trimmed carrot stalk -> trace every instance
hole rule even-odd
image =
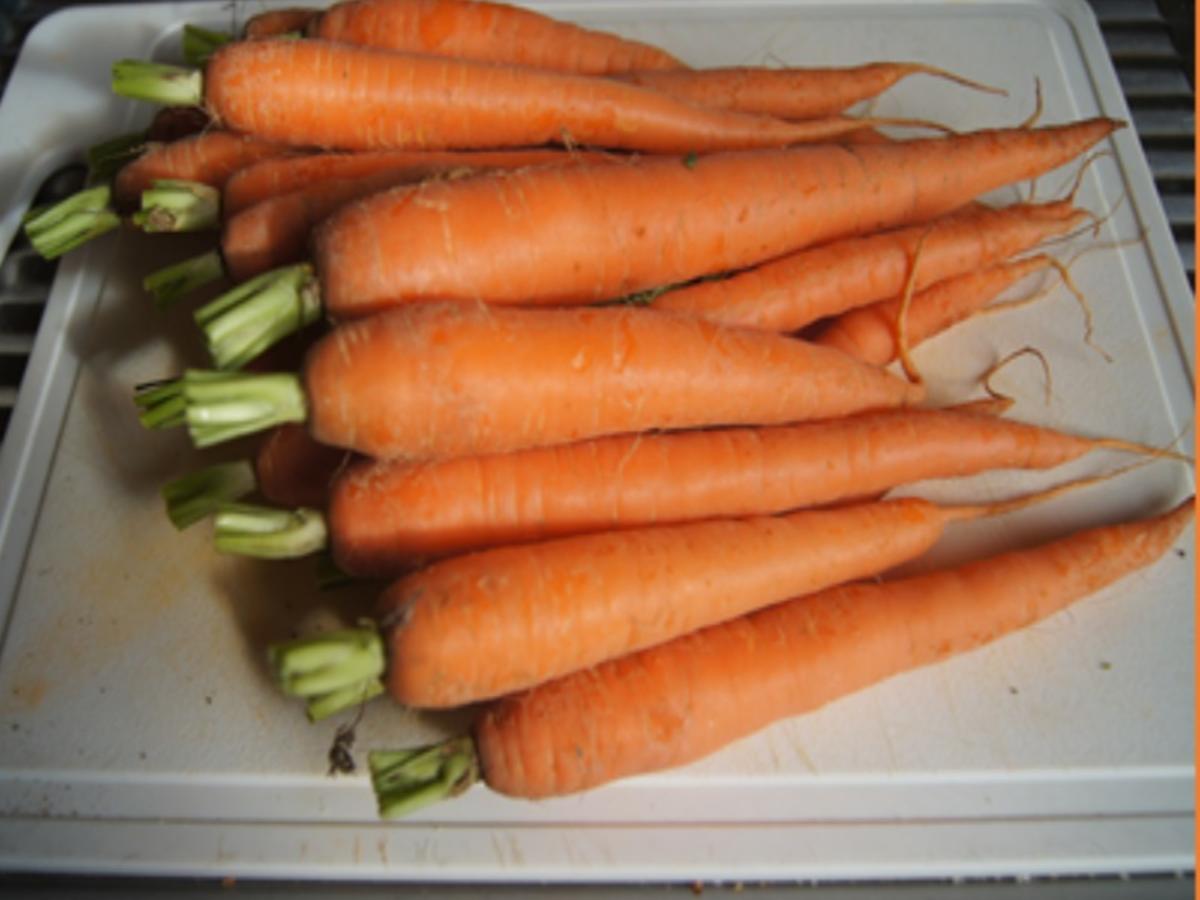
[[[217,512],[224,504],[241,498],[254,491],[257,486],[253,467],[245,460],[218,464],[184,476],[165,485],[160,492],[166,508],[168,517],[174,526],[181,530]]]
[[[359,577],[396,577],[420,561],[472,550],[606,530],[725,517],[771,514],[880,494],[896,486],[933,478],[961,477],[1002,468],[1047,469],[1102,448],[1155,456],[1159,451],[1127,441],[1087,438],[994,418],[993,413],[1009,404],[991,400],[957,409],[890,411],[797,426],[621,436],[504,454],[455,458],[423,463],[360,461],[321,485],[332,489],[304,506],[327,506],[328,548],[340,570]],[[282,541],[272,554],[283,557]]]
[[[406,52],[517,65],[589,75],[604,75],[635,70],[683,69],[684,64],[666,51],[654,46],[565,22],[514,5],[473,0],[343,0],[308,23],[308,34],[313,38]]]
[[[100,184],[79,192],[57,203],[32,209],[22,219],[24,232],[33,247],[43,258],[54,259],[120,226],[121,218],[112,207],[112,190],[108,184]]]
[[[620,307],[530,310],[457,304],[417,304],[345,324],[316,342],[307,355],[303,377],[195,373],[139,392],[137,400],[148,428],[185,424],[199,446],[288,421],[307,421],[310,434],[320,443],[356,450],[372,457],[418,459],[505,451],[625,432],[739,424],[777,424],[918,403],[924,389],[834,352],[770,333],[722,328],[699,320],[644,309]]]
[[[745,67],[627,72],[619,75],[622,80],[696,104],[760,114],[786,119],[809,119],[834,115],[863,100],[875,97],[905,78],[919,74],[935,77],[988,93],[1006,95],[1005,91],[982,84],[937,67],[915,62],[875,62],[855,67],[837,68],[783,68]]]
[[[305,40],[234,42],[215,51],[203,72],[125,59],[113,65],[113,89],[123,96],[171,105],[201,105],[224,128],[287,144],[352,150],[496,148],[562,144],[669,153],[779,146],[825,140],[888,120],[842,117],[796,122],[700,107],[621,82],[562,73]],[[335,82],[315,76],[326,70],[341,73]]]
[[[183,28],[181,39],[181,46],[183,58],[189,65],[197,66],[203,64],[217,48],[233,40],[233,36],[229,33],[205,28],[188,23]]]
[[[1049,256],[1037,255],[1001,264],[939,282],[913,296],[905,318],[908,346],[913,346],[960,323],[983,309],[1004,291],[1029,275],[1053,267],[1054,262]],[[903,299],[897,298],[847,311],[830,322],[814,340],[817,344],[835,349],[868,363],[883,366],[897,358],[899,351],[897,336]]]
[[[723,279],[708,280],[662,292],[650,303],[656,308],[700,316],[725,324],[781,331],[796,331],[821,319],[902,294],[918,243],[922,242],[914,289],[921,290],[943,280],[995,264],[1051,238],[1067,234],[1092,217],[1065,200],[1042,204],[1020,204],[1000,209],[978,206],[920,225],[825,244],[783,257]]]
[[[211,185],[175,179],[155,180],[141,196],[141,209],[130,217],[133,224],[148,233],[201,231],[215,228],[219,222],[220,212],[220,191]]]
[[[878,584],[866,583],[833,588],[728,622],[505,699],[487,709],[474,727],[474,749],[482,777],[492,790],[515,797],[534,798],[573,793],[636,774],[687,764],[781,719],[798,716],[897,675],[971,651],[1042,620],[1156,562],[1175,542],[1194,517],[1194,497],[1156,518],[1084,531],[1057,541],[936,572]],[[389,795],[379,791],[381,812],[387,816]]]
[[[669,158],[645,158],[618,165],[495,173],[485,177],[392,190],[350,205],[327,221],[314,235],[315,258],[327,312],[336,319],[368,314],[400,300],[484,298],[489,303],[589,303],[747,267],[822,242],[928,220],[958,208],[989,190],[1034,176],[1070,161],[1118,126],[1108,119],[1042,129],[994,131],[881,145],[825,146],[700,156],[689,167]]]
[[[226,277],[224,262],[220,250],[212,250],[152,272],[143,279],[142,288],[153,296],[156,306],[163,310],[179,299],[205,286],[219,281]]]
[[[346,629],[322,635],[319,640],[307,638],[268,647],[268,661],[283,691],[289,695],[308,699],[307,712],[311,721],[318,721],[340,710],[366,701],[383,692],[383,684],[379,677],[384,661],[384,647],[376,629],[368,624],[358,628]]]

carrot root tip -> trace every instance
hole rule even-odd
[[[381,819],[393,819],[408,815],[423,807],[461,794],[480,778],[480,766],[473,740],[469,737],[459,737],[434,745],[401,751],[371,751],[368,756],[371,779]]]
[[[144,231],[151,233],[200,231],[216,228],[220,217],[220,191],[211,186],[195,182],[168,179],[155,181],[150,189],[141,194],[141,209],[132,216],[133,223]]]
[[[211,466],[176,479],[161,488],[160,494],[166,506],[167,516],[177,529],[182,530],[218,511],[222,505],[243,497],[256,489],[257,482],[252,464],[245,459]]]
[[[383,692],[381,677],[385,667],[384,646],[379,632],[373,624],[365,623],[357,627],[274,645],[268,648],[268,662],[281,689],[287,695],[306,699],[309,720],[317,721],[344,709],[367,701]]]
[[[111,70],[111,86],[114,93],[127,98],[146,101],[168,106],[200,106],[203,102],[203,77],[200,69],[126,59],[114,63]]]
[[[204,335],[207,346],[216,367],[220,369],[237,369],[285,337],[316,321],[320,317],[322,308],[319,286],[311,265],[301,264],[271,271],[248,281],[196,311],[195,318]]]
[[[34,249],[45,259],[54,259],[119,226],[121,219],[111,206],[111,187],[106,183],[79,192],[53,205],[35,208],[25,215],[23,222],[24,231]]]
[[[183,297],[206,285],[220,280],[225,274],[220,252],[214,250],[166,267],[150,274],[144,278],[142,283],[143,289],[152,295],[158,309],[165,309]]]
[[[218,504],[214,521],[214,546],[220,552],[263,559],[292,559],[310,555],[326,548],[328,541],[328,529],[324,515],[318,510],[303,508],[290,510],[226,501]]]

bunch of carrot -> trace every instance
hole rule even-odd
[[[882,368],[917,342],[972,314],[1032,271],[1066,268],[1043,251],[1096,221],[1072,199],[986,208],[976,198],[1077,161],[1121,124],[1105,119],[893,141],[873,129],[889,120],[847,117],[845,109],[914,73],[969,80],[914,63],[876,64],[849,70],[696,70],[664,51],[496,3],[467,0],[345,0],[328,10],[290,10],[251,22],[242,38],[191,29],[196,70],[120,61],[113,86],[124,94],[203,110],[205,131],[148,149],[85,203],[38,213],[28,225],[50,254],[63,251],[142,204],[134,220],[147,230],[221,228],[220,251],[160,272],[148,285],[164,301],[217,277],[241,282],[195,312],[217,368],[139,387],[136,400],[147,427],[186,426],[199,447],[270,429],[254,462],[229,463],[180,479],[163,491],[179,527],[213,513],[219,549],[276,559],[326,550],[349,576],[388,579],[374,624],[271,647],[270,663],[283,688],[319,719],[383,692],[417,708],[488,703],[471,737],[438,747],[371,756],[381,810],[389,816],[461,790],[477,778],[512,796],[548,796],[691,760],[767,724],[1026,625],[1155,560],[1187,525],[1190,502],[1158,519],[1084,533],[1043,547],[906,580],[870,581],[925,553],[955,521],[1009,513],[1059,492],[958,507],[880,496],[915,481],[1009,468],[1051,468],[1103,447],[1154,456],[1156,449],[1116,439],[1088,439],[1006,420],[1003,398],[950,409],[923,409],[924,385]],[[263,371],[263,352],[326,318],[329,331],[306,343],[300,373]],[[277,507],[244,503],[255,490]]]

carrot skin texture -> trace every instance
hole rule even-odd
[[[925,479],[963,476],[998,468],[1050,468],[1082,456],[1094,446],[1084,438],[975,413],[915,409],[873,413],[794,426],[618,436],[516,452],[415,463],[363,460],[348,467],[332,484],[327,513],[333,554],[343,572],[364,576],[393,576],[407,570],[416,559],[573,534],[713,518],[769,514],[837,502]]]
[[[478,304],[414,304],[339,326],[310,350],[303,372],[310,432],[319,442],[359,451],[371,457],[420,459],[504,451],[647,429],[792,422],[919,403],[923,389],[839,354],[771,333],[721,328],[692,318],[627,307],[522,310]]]
[[[588,303],[754,265],[820,242],[928,220],[958,208],[985,191],[1058,167],[1107,135],[1115,125],[1107,119],[1039,130],[1013,130],[889,144],[807,146],[778,151],[749,151],[701,156],[690,166],[667,157],[645,158],[614,165],[500,172],[464,181],[395,189],[347,206],[314,232],[314,256],[326,309],[335,319],[363,315],[410,300],[483,300],[493,304]]]
[[[255,452],[254,466],[259,492],[270,502],[285,507],[323,508],[329,500],[329,486],[339,471],[348,461],[346,451],[324,446],[313,441],[301,425],[285,424],[276,428],[266,435]]]
[[[867,125],[864,121],[843,117],[793,122],[691,105],[657,93],[607,79],[441,57],[410,54],[310,40],[242,41],[221,46],[209,59],[204,76],[204,101],[209,114],[226,128],[293,145],[346,150],[418,149],[432,150],[525,147],[556,143],[662,153],[683,153],[752,147],[775,147],[807,141],[826,140]]]
[[[742,67],[628,72],[617,76],[630,83],[697,104],[791,119],[817,118],[838,114],[859,101],[877,96],[904,78],[926,70],[923,66],[903,63],[878,62],[855,67],[837,68],[784,68]]]
[[[314,176],[305,186],[271,196],[236,211],[226,220],[222,235],[222,254],[227,272],[234,281],[243,281],[276,267],[302,261],[307,257],[312,229],[343,206],[383,190],[433,177],[464,177],[478,167],[514,168],[529,165],[577,165],[600,163],[599,154],[570,154],[554,151],[511,151],[494,153],[459,153],[403,154],[412,157],[426,157],[422,161],[399,165],[366,164],[325,167],[324,172],[329,178],[316,177],[317,165],[295,167],[299,171],[311,172]],[[365,173],[352,177],[337,177],[332,174],[344,169],[360,169]],[[286,162],[309,163],[309,157]],[[245,188],[238,190],[245,197]]]
[[[843,586],[789,602],[559,680],[492,705],[476,725],[475,737],[486,783],[498,793],[530,798],[572,793],[631,775],[687,764],[783,718],[799,715],[900,673],[967,652],[1042,619],[1150,564],[1167,551],[1194,516],[1194,498],[1165,515],[1149,520],[1089,530],[1055,542],[946,570],[888,583]]]
[[[303,32],[321,13],[320,9],[295,7],[270,10],[256,15],[248,19],[243,29],[243,37],[249,40],[259,40],[277,37],[294,32]]]
[[[1039,255],[993,266],[939,282],[913,296],[907,314],[907,336],[910,348],[958,324],[983,309],[1001,293],[1028,275],[1049,268],[1049,258]],[[838,350],[870,364],[882,366],[897,358],[896,327],[902,304],[901,299],[892,299],[847,311],[830,322],[813,341],[817,344]]]
[[[1066,234],[1089,220],[1089,213],[1073,208],[1067,200],[1038,205],[1024,204],[998,209],[979,208],[951,214],[931,223],[829,243],[780,258],[724,279],[706,281],[667,291],[653,300],[653,307],[699,316],[724,324],[780,331],[796,331],[821,319],[902,294],[916,249],[924,235],[914,288],[919,291],[945,279],[998,263],[1048,239]]]
[[[390,661],[385,681],[392,698],[406,706],[426,708],[454,707],[511,693],[801,594],[882,571],[920,555],[938,541],[947,521],[946,511],[926,501],[912,498],[773,517],[712,521],[596,534],[480,552],[436,563],[391,585],[380,598],[380,622],[393,624],[385,631]]]
[[[241,169],[227,181],[222,193],[222,212],[231,215],[264,200],[329,181],[369,177],[384,172],[407,171],[413,181],[450,171],[492,168],[511,168],[560,162],[566,158],[588,161],[598,161],[607,158],[604,154],[578,151],[567,154],[562,150],[535,150],[446,152],[412,151],[384,151],[357,153],[319,153],[268,159]]]
[[[164,144],[150,144],[140,157],[122,168],[113,181],[114,201],[120,210],[133,210],[139,206],[142,192],[151,187],[155,180],[172,179],[196,182],[220,188],[233,173],[244,166],[269,157],[296,153],[295,149],[254,137],[222,131],[207,131]]]
[[[601,75],[638,69],[680,69],[684,64],[659,48],[551,18],[510,5],[464,0],[344,0],[313,21],[308,32],[314,38],[401,51],[504,63],[592,75]]]

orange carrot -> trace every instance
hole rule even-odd
[[[232,213],[225,223],[220,244],[226,273],[237,283],[279,266],[301,261],[307,256],[312,229],[346,204],[399,185],[410,184],[436,177],[460,177],[491,168],[516,168],[533,165],[574,165],[595,164],[607,157],[591,153],[572,154],[551,150],[455,153],[403,153],[411,160],[389,162],[371,153],[365,161],[345,156],[322,160],[321,156],[277,162],[296,162],[299,166],[257,166],[253,169],[270,170],[259,183],[247,184],[258,175],[244,170],[235,189],[239,201],[253,190],[266,190],[271,181],[285,185],[297,173],[309,174],[309,183],[290,191],[283,191]],[[357,170],[362,174],[339,175]]]
[[[825,117],[840,113],[857,102],[877,96],[903,79],[916,74],[930,75],[991,93],[1005,93],[936,67],[914,62],[876,62],[849,68],[782,68],[746,67],[628,72],[618,75],[622,80],[700,105],[762,114],[785,119],[804,119]]]
[[[1000,209],[976,206],[949,215],[935,222],[821,245],[721,279],[707,280],[664,292],[651,301],[656,308],[701,316],[724,324],[794,332],[820,319],[902,294],[918,242],[923,242],[914,288],[919,291],[941,280],[1001,262],[1044,241],[1070,232],[1092,216],[1065,200],[1040,205],[1023,203]]]
[[[414,181],[449,172],[518,167],[562,162],[566,158],[582,161],[598,161],[609,158],[604,154],[578,151],[567,154],[558,150],[535,149],[507,151],[429,152],[423,151],[385,151],[354,153],[320,153],[272,158],[244,167],[229,178],[224,187],[221,200],[223,214],[230,216],[261,201],[329,181],[363,178],[385,172],[404,172],[406,177],[395,182]]]
[[[196,182],[218,188],[237,170],[256,161],[296,152],[279,144],[249,136],[213,130],[168,143],[149,145],[139,158],[122,168],[113,184],[114,200],[119,210],[137,209],[142,193],[156,181],[166,179]]]
[[[393,576],[419,559],[496,546],[597,531],[722,517],[771,514],[876,494],[920,480],[966,476],[1001,468],[1043,469],[1058,466],[1101,447],[1148,453],[1149,449],[1117,441],[1082,437],[1001,419],[974,405],[962,409],[886,411],[794,426],[617,436],[516,452],[415,463],[362,460],[348,467],[332,482],[327,512],[330,549],[343,572],[366,576]]]
[[[113,88],[122,95],[175,105],[202,105],[220,127],[294,145],[353,150],[404,149],[467,149],[517,147],[554,143],[659,152],[694,152],[752,147],[773,147],[828,139],[887,120],[841,117],[793,122],[696,106],[642,88],[608,79],[308,40],[242,41],[222,46],[210,56],[203,72],[125,60],[113,66]]]
[[[194,441],[201,446],[289,421],[306,421],[315,440],[377,457],[418,459],[504,451],[617,433],[723,424],[770,424],[836,416],[919,402],[923,389],[835,352],[767,332],[726,329],[692,318],[627,307],[524,310],[464,304],[416,304],[342,325],[312,346],[302,376],[189,373],[177,381],[145,386],[136,397],[147,428],[188,424]]]
[[[1028,275],[1051,268],[1055,260],[1041,254],[1005,263],[942,281],[913,296],[905,320],[909,348],[963,321],[984,308],[1001,293]],[[885,365],[898,357],[899,347],[897,339],[902,300],[896,298],[845,312],[826,325],[814,340],[820,345],[836,349],[872,365]]]
[[[310,8],[290,7],[264,11],[248,19],[243,28],[242,35],[249,40],[258,40],[276,37],[295,32],[302,33],[314,19],[321,15],[321,10]]]
[[[638,70],[675,69],[685,65],[665,51],[649,45],[561,21],[513,5],[475,0],[343,0],[310,22],[307,33],[314,38],[415,53],[510,64],[594,75]]]
[[[781,719],[806,713],[898,674],[963,654],[1043,619],[1151,564],[1169,549],[1193,518],[1195,501],[1193,497],[1157,518],[1089,530],[1040,546],[897,581],[838,587],[774,607],[571,676],[492,705],[474,728],[474,745],[485,782],[498,793],[531,798],[572,793],[635,774],[686,764]],[[378,769],[397,758],[380,754]]]
[[[483,299],[490,303],[585,303],[617,297],[710,274],[741,269],[822,241],[930,219],[959,207],[984,192],[1058,167],[1110,133],[1118,124],[1106,119],[1035,130],[990,131],[944,138],[873,145],[803,147],[790,150],[714,154],[685,162],[656,156],[608,166],[529,170],[389,191],[347,206],[318,229],[313,239],[325,310],[336,318],[367,314],[398,302],[421,299]]]
[[[785,516],[719,520],[583,535],[516,547],[495,548],[439,562],[394,582],[380,597],[378,614],[389,659],[385,682],[392,699],[411,707],[452,707],[509,694],[803,594],[882,572],[929,551],[953,522],[1000,514],[1042,498],[1037,495],[1013,502],[947,508],[915,497],[792,513]]]
[[[324,507],[329,496],[329,486],[339,471],[349,460],[345,451],[319,444],[312,440],[302,426],[287,423],[272,430],[258,446],[254,459],[254,471],[259,492],[269,501],[285,506]]]

